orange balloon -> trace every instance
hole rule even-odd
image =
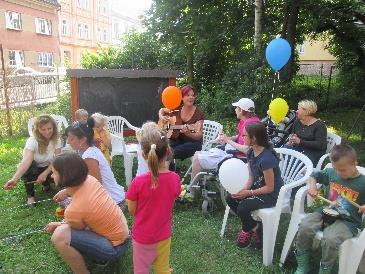
[[[162,102],[165,107],[172,110],[180,106],[182,98],[182,93],[180,89],[174,86],[167,86],[162,93]]]

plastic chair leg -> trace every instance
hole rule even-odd
[[[124,158],[125,177],[126,186],[129,186],[132,180],[132,174],[133,162],[133,158]]]
[[[278,228],[279,220],[274,220],[273,222],[273,218],[268,217],[270,218],[264,218],[262,219],[263,231],[263,263],[266,267],[272,264],[274,250],[277,232]]]
[[[230,207],[227,205],[226,207],[224,216],[222,225],[221,229],[220,236],[223,237],[225,230],[228,219],[228,216],[230,211]]]
[[[284,264],[288,254],[291,246],[293,242],[295,237],[298,230],[298,226],[300,222],[300,218],[293,218],[293,215],[289,225],[285,240],[282,251],[280,259],[280,264]]]
[[[361,245],[363,244],[356,242],[359,239],[351,239],[346,241],[341,245],[339,255],[339,274],[356,274],[358,268],[363,255],[364,249]]]

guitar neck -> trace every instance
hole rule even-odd
[[[180,130],[184,128],[186,126],[184,125],[171,125],[167,128],[170,130]]]

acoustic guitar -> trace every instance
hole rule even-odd
[[[174,131],[179,130],[180,130],[186,127],[191,133],[195,133],[196,132],[195,128],[195,124],[191,124],[175,125],[176,121],[176,116],[172,116],[169,118],[169,122],[166,122],[159,120],[157,126],[166,132],[166,136],[169,138],[171,137]]]

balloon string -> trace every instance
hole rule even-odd
[[[271,101],[273,100],[276,84],[276,79],[277,79],[279,83],[280,79],[280,75],[278,71],[276,71],[274,75],[273,86],[271,100]]]

